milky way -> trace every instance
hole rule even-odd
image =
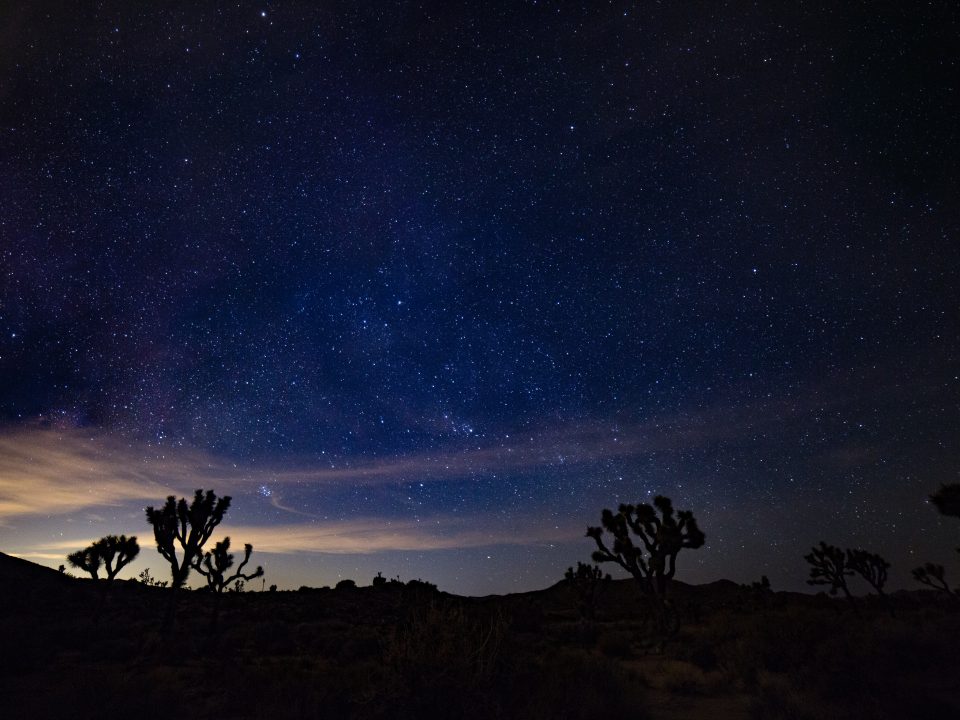
[[[942,482],[957,482],[960,465],[958,96],[960,15],[952,4],[860,9],[826,3],[774,9],[761,4],[521,3],[241,3],[239,7],[16,4],[4,11],[0,44],[0,548],[56,566],[66,551],[111,531],[148,534],[141,507],[203,485],[236,496],[225,531],[254,544],[272,580],[289,587],[383,574],[427,578],[452,591],[478,593],[542,588],[591,551],[582,531],[606,508],[663,493],[696,512],[707,546],[680,558],[680,574],[690,580],[771,578],[778,587],[803,587],[803,554],[817,540],[867,547],[892,559],[892,583],[909,585],[909,569],[923,561],[947,562],[955,535],[925,499]]]

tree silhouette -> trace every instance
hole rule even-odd
[[[108,535],[99,540],[94,544],[104,564],[104,568],[107,573],[107,580],[112,581],[121,570],[138,556],[140,548],[135,535],[128,538],[124,535],[117,536],[113,535]]]
[[[852,571],[858,574],[872,586],[881,597],[885,596],[883,588],[887,579],[887,572],[890,567],[890,563],[877,554],[860,549],[847,549],[846,554],[847,567]]]
[[[135,536],[128,538],[124,535],[107,535],[84,549],[68,555],[67,560],[72,566],[89,573],[94,580],[98,580],[101,567],[106,570],[108,583],[113,581],[119,571],[137,557],[140,549]]]
[[[646,594],[662,600],[676,571],[676,557],[683,548],[696,549],[705,543],[705,535],[698,527],[691,511],[679,511],[675,516],[670,498],[657,495],[652,506],[645,503],[637,506],[621,504],[616,514],[607,509],[602,512],[602,527],[588,527],[586,535],[594,539],[598,547],[591,557],[596,563],[615,562],[632,575]],[[603,539],[604,528],[614,536],[613,546],[608,548]],[[640,545],[635,545],[630,532],[640,540]]]
[[[232,576],[226,576],[234,562],[234,556],[230,552],[230,537],[225,537],[223,541],[217,542],[212,550],[204,554],[202,558],[196,557],[193,568],[205,577],[209,588],[216,593],[221,593],[230,585],[238,580],[248,581],[263,576],[264,571],[261,565],[252,574],[244,574],[243,569],[248,563],[254,547],[249,543],[244,545],[244,558]]]
[[[599,566],[586,564],[578,561],[576,570],[572,567],[568,568],[564,577],[568,584],[572,587],[578,598],[578,609],[582,620],[591,620],[595,617],[597,598],[603,586],[611,580],[611,575],[603,573]]]
[[[177,593],[187,580],[190,571],[216,526],[222,521],[231,501],[229,496],[218,498],[212,489],[205,492],[198,488],[189,507],[184,497],[177,500],[173,495],[168,497],[163,507],[156,509],[152,506],[146,508],[146,517],[153,529],[158,552],[170,563],[172,580],[171,585],[172,590],[163,622],[164,630],[172,627],[175,618]],[[176,555],[178,545],[180,550],[180,556]]]
[[[846,578],[854,574],[854,571],[846,566],[846,556],[843,550],[820,541],[820,548],[812,547],[812,552],[803,558],[811,565],[810,577],[806,582],[811,585],[831,585],[830,594],[834,595],[841,589],[852,604],[854,599],[847,585]]]
[[[70,566],[81,570],[90,574],[92,579],[96,580],[99,579],[99,573],[102,563],[102,559],[94,543],[86,548],[67,555],[66,558]]]
[[[938,491],[928,497],[940,514],[960,518],[960,484],[943,484]],[[948,594],[954,594],[945,580],[945,571],[943,565],[927,563],[923,566],[913,569],[912,574],[914,579],[921,583]],[[960,547],[956,551],[960,554]],[[956,592],[960,593],[960,586]]]
[[[146,517],[153,529],[158,551],[171,565],[172,587],[175,591],[184,585],[196,560],[201,555],[203,546],[209,539],[215,527],[220,524],[231,502],[231,497],[217,498],[213,490],[204,491],[199,488],[189,506],[184,498],[177,499],[173,496],[168,497],[164,506],[159,509],[146,507]],[[179,546],[181,555],[177,557],[177,546]]]
[[[944,515],[960,518],[960,484],[943,484],[940,489],[928,497],[940,513]]]
[[[915,569],[911,572],[915,580],[934,589],[949,595],[954,594],[945,579],[945,573],[944,566],[932,563],[927,563],[923,566]]]

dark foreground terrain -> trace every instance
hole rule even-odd
[[[459,598],[417,583],[348,589],[224,594],[218,620],[213,624],[214,596],[200,592],[182,592],[174,631],[161,633],[161,622],[169,590],[119,580],[105,597],[102,583],[76,579],[0,553],[0,693],[4,717],[13,718],[446,718],[941,718],[960,718],[960,604],[925,593],[900,593],[886,603],[862,601],[859,616],[841,600],[744,588],[725,581],[697,587],[677,585],[674,596],[681,628],[664,643],[645,621],[641,599],[631,581],[611,582],[600,595],[595,621],[580,620],[576,597],[564,583],[540,592],[500,597]]]

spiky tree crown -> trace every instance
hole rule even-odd
[[[136,536],[128,538],[124,535],[108,535],[96,542],[94,546],[102,559],[108,576],[108,580],[113,580],[122,568],[131,562],[138,556],[140,549]]]
[[[846,562],[849,569],[864,578],[879,594],[883,596],[883,588],[887,579],[887,572],[891,564],[879,555],[860,549],[847,549],[846,554]]]
[[[960,518],[960,484],[944,484],[937,492],[930,496],[930,499],[940,513],[949,516]]]
[[[139,546],[135,537],[108,535],[96,541],[86,548],[66,556],[72,566],[90,573],[93,579],[99,579],[99,571],[102,566],[107,571],[107,580],[112,581],[123,567],[133,560],[139,552]]]
[[[567,581],[573,583],[579,583],[583,582],[588,583],[597,582],[603,580],[611,580],[609,573],[605,575],[599,566],[588,564],[578,561],[576,570],[571,567],[568,568],[564,576]]]
[[[911,572],[915,580],[923,584],[945,593],[949,595],[960,594],[960,587],[958,587],[956,593],[950,588],[945,578],[945,569],[943,565],[931,563],[927,563],[923,566],[915,569]]]
[[[846,577],[853,574],[853,570],[846,567],[846,556],[843,550],[820,541],[819,548],[815,547],[803,558],[811,565],[810,576],[807,582],[811,585],[831,585],[830,594],[835,594],[838,590],[843,589],[845,593],[849,595],[846,583]]]
[[[218,498],[212,489],[205,492],[198,488],[189,506],[184,498],[177,499],[170,495],[161,509],[146,507],[146,516],[153,529],[158,552],[170,563],[174,587],[182,586],[188,577],[190,569],[217,525],[222,521],[231,501],[229,496]],[[180,547],[182,558],[177,558],[176,545]]]
[[[91,545],[84,549],[67,555],[68,563],[73,567],[89,573],[94,580],[99,579],[99,572],[102,563],[102,559],[95,546]]]
[[[225,537],[223,541],[217,542],[212,550],[204,554],[202,558],[197,557],[192,567],[205,577],[210,588],[219,594],[227,587],[237,580],[249,581],[263,575],[264,571],[262,566],[258,566],[254,573],[244,574],[243,569],[248,563],[253,550],[253,545],[248,543],[244,545],[244,558],[233,575],[227,577],[227,573],[234,563],[234,556],[230,552],[230,537]]]
[[[681,511],[675,514],[671,500],[664,496],[656,496],[653,505],[645,503],[639,505],[621,504],[616,514],[605,508],[601,517],[602,527],[588,527],[586,535],[594,539],[598,547],[591,557],[596,563],[615,562],[643,583],[655,582],[650,588],[655,594],[660,594],[665,590],[667,581],[673,578],[676,568],[676,557],[682,549],[697,549],[705,543],[705,535],[700,529],[691,511]],[[603,541],[604,528],[613,536],[613,544],[609,548]],[[633,536],[639,540],[639,544],[634,543]]]

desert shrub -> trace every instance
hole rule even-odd
[[[343,590],[356,588],[356,584],[354,580],[350,579],[343,579],[336,583],[335,590]]]
[[[562,632],[558,633],[561,642],[567,642],[585,648],[591,648],[595,646],[600,636],[600,627],[597,623],[590,621],[580,621],[572,623],[566,623],[559,628]]]
[[[835,716],[827,713],[820,699],[798,689],[786,676],[766,673],[761,673],[758,678],[757,693],[750,704],[751,716],[757,720],[826,720]]]
[[[495,702],[489,692],[500,666],[500,650],[506,624],[501,617],[481,618],[467,612],[463,606],[450,603],[430,602],[414,606],[405,622],[401,623],[387,640],[384,650],[384,663],[394,674],[392,686],[385,689],[395,710],[395,717],[488,717]]]
[[[718,671],[707,672],[693,664],[685,661],[667,658],[662,658],[652,664],[645,666],[643,673],[643,679],[648,686],[679,695],[711,695],[725,691],[728,687],[728,682],[724,674]]]
[[[375,630],[361,627],[356,627],[343,641],[339,649],[339,659],[346,661],[352,661],[374,659],[378,659],[381,652],[381,638]]]
[[[598,644],[600,651],[606,656],[612,658],[628,658],[632,653],[631,642],[629,637],[622,632],[608,630],[601,635]]]
[[[534,600],[525,600],[514,605],[510,612],[510,627],[512,631],[523,633],[538,633],[542,631],[544,620],[544,615],[542,606]]]
[[[291,624],[277,619],[265,619],[242,631],[242,637],[249,638],[249,648],[259,653],[273,655],[286,655],[295,654],[298,650],[298,639]]]
[[[685,638],[680,642],[676,643],[672,653],[672,657],[689,662],[700,669],[708,672],[717,669],[719,662],[715,648],[703,637],[698,636]]]
[[[571,720],[590,720],[603,717],[627,717],[641,720],[646,717],[644,692],[637,678],[625,672],[615,661],[581,651],[564,650],[533,659],[514,669],[511,675],[514,685],[507,692],[509,713],[505,717],[535,720],[554,720],[559,717]]]

